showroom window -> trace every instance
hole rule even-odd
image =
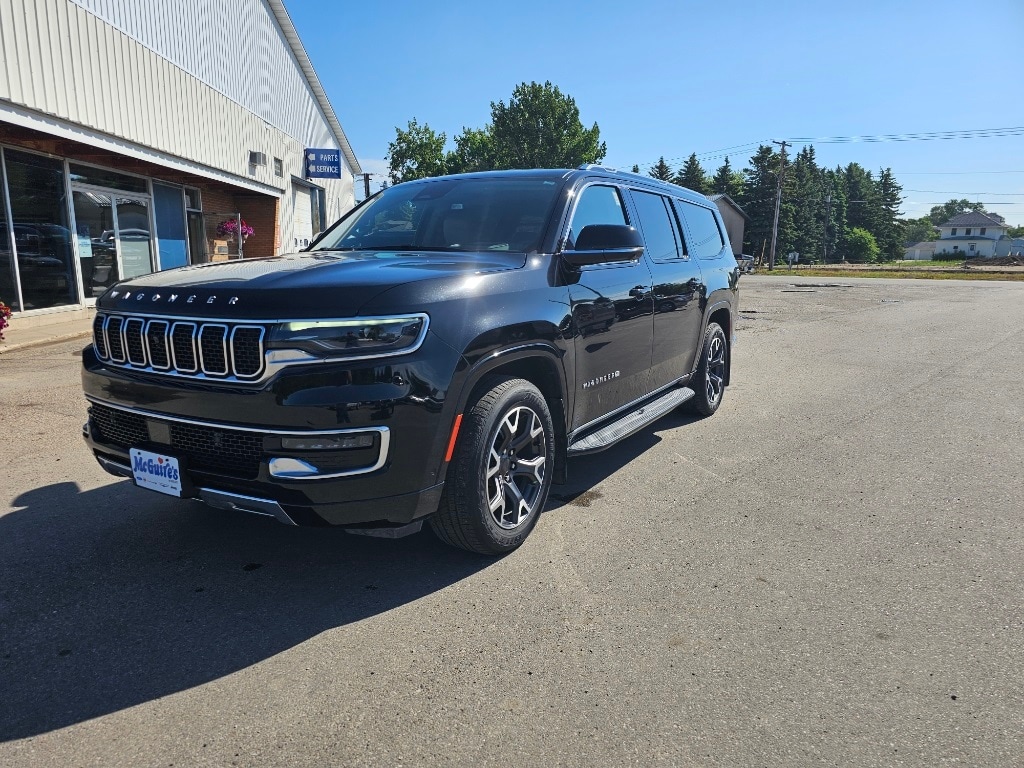
[[[62,161],[42,155],[5,148],[3,152],[10,211],[21,291],[21,310],[42,309],[78,303],[77,283],[68,213],[67,191]]]

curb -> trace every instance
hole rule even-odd
[[[18,350],[47,345],[87,337],[91,334],[91,330],[84,330],[27,341],[8,344],[0,344],[0,355],[4,355]]]

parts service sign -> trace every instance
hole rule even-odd
[[[305,158],[306,178],[341,178],[341,163],[340,150],[334,149],[325,149],[307,148],[305,152]]]

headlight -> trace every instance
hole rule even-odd
[[[428,317],[424,314],[412,314],[403,316],[360,318],[316,321],[294,321],[282,323],[272,330],[268,342],[268,350],[281,349],[300,350],[321,358],[354,358],[387,356],[407,353],[419,347],[427,331]]]

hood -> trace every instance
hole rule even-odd
[[[448,276],[456,277],[521,268],[526,264],[526,254],[503,252],[464,253],[439,252],[318,251],[261,259],[249,259],[179,268],[125,280],[108,289],[97,301],[97,309],[144,312],[155,314],[243,319],[281,319],[355,316],[362,306],[384,291],[402,284]]]

